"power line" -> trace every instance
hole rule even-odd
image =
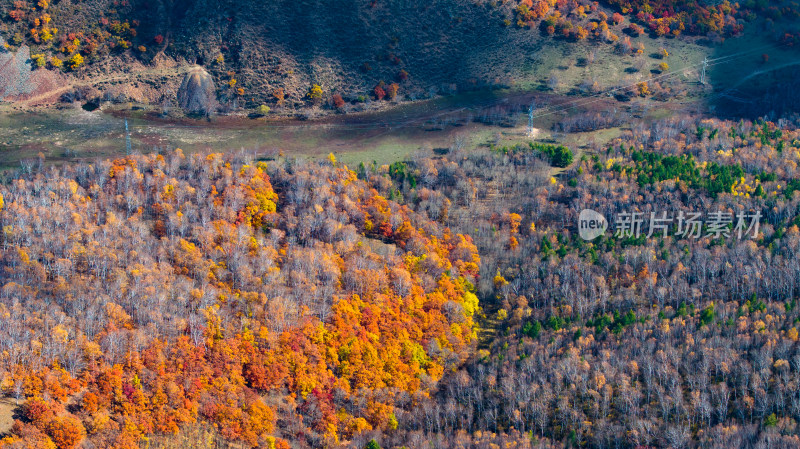
[[[704,85],[706,84],[706,71],[708,67],[708,59],[706,56],[703,61],[702,74],[700,79],[700,83]]]
[[[780,45],[770,44],[725,56],[709,59],[706,55],[703,60],[685,66],[680,69],[660,74],[641,81],[608,89],[593,95],[585,96],[575,100],[559,104],[557,108],[544,107],[539,109],[539,113],[533,113],[532,109],[528,108],[529,129],[533,127],[532,123],[535,119],[558,113],[570,108],[582,107],[598,102],[605,96],[609,96],[614,93],[632,88],[643,82],[650,82],[668,79],[682,75],[686,70],[693,67],[702,68],[701,83],[705,82],[707,69],[713,66],[727,63],[753,53],[769,48],[780,48],[789,44],[785,43]],[[443,111],[438,114],[400,121],[381,121],[359,124],[338,124],[334,123],[313,125],[307,125],[291,123],[278,123],[270,124],[269,128],[301,128],[305,126],[322,126],[344,130],[367,130],[385,127],[386,131],[370,138],[379,137],[399,127],[411,125],[416,122],[433,120],[443,116],[457,114],[467,109],[481,108],[486,106],[503,104],[503,100],[492,99],[481,102],[474,103],[466,107],[454,110]],[[201,128],[197,125],[172,125],[178,128]]]
[[[528,125],[528,134],[526,134],[530,137],[533,137],[534,132],[533,121],[533,117],[535,102],[532,102],[529,108],[528,118],[529,116]]]
[[[551,110],[546,110],[533,118],[539,118],[561,112],[567,108],[583,107],[600,101],[599,97],[609,95],[616,92],[632,88],[642,82],[650,82],[674,77],[684,73],[687,68],[694,67],[700,67],[705,63],[702,61],[696,63],[690,64],[680,69],[649,78],[643,81],[639,81],[631,84],[620,86],[590,96],[575,100],[568,105],[563,104],[559,105],[559,109]],[[707,67],[724,64],[761,50],[768,48],[780,48],[789,44],[786,43],[777,45],[772,44],[725,56],[705,61]]]

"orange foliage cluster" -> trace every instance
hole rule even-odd
[[[37,49],[44,54],[49,53],[53,55],[60,53],[69,56],[80,54],[81,58],[94,56],[99,53],[104,54],[116,49],[126,50],[133,47],[132,41],[137,35],[136,29],[137,21],[130,21],[120,18],[122,12],[117,9],[109,10],[110,17],[101,17],[98,22],[98,26],[66,33],[59,31],[75,25],[65,23],[54,11],[49,9],[50,3],[46,0],[18,0],[13,3],[14,8],[8,14],[12,22],[20,24],[17,29],[20,33],[28,38],[30,43],[41,46]],[[53,64],[54,69],[60,67]]]
[[[692,34],[704,35],[710,33],[715,33],[725,35],[733,35],[742,31],[742,25],[737,23],[736,17],[739,13],[739,4],[730,2],[726,0],[718,4],[711,4],[694,0],[687,0],[677,1],[671,0],[647,1],[611,0],[608,2],[620,8],[623,14],[635,14],[638,21],[646,23],[652,32],[659,36],[663,36],[669,34],[678,35],[685,30]]]
[[[596,40],[610,42],[616,42],[619,37],[610,30],[609,17],[603,12],[598,12],[595,20],[587,20],[589,15],[597,11],[597,6],[594,2],[590,6],[581,5],[576,2],[567,2],[559,1],[554,4],[554,8],[543,15],[540,25],[543,32],[548,34],[579,41],[591,37]],[[617,25],[622,21],[620,16],[613,19],[612,24]],[[534,22],[528,22],[528,26],[533,27]]]
[[[651,32],[658,36],[670,35],[677,36],[685,30],[693,34],[702,34],[715,33],[723,35],[733,35],[741,32],[743,26],[736,21],[740,14],[738,4],[733,4],[727,1],[714,5],[708,5],[695,1],[648,1],[612,0],[607,3],[619,8],[622,14],[615,12],[610,19],[611,24],[620,26],[624,21],[623,13],[633,15],[632,19],[647,24]],[[598,9],[598,2],[581,2],[574,0],[521,0],[515,10],[517,26],[535,28],[539,22],[543,31],[549,34],[580,40],[587,38],[589,27],[597,36],[609,41],[617,41],[608,36],[609,16],[603,12],[597,13],[597,18],[579,25]],[[632,23],[629,29],[637,36],[645,30],[638,25]]]
[[[86,437],[99,447],[134,448],[149,434],[173,434],[202,420],[211,422],[222,436],[253,447],[280,443],[281,436],[334,443],[363,431],[396,426],[397,394],[425,392],[451,367],[463,362],[475,340],[473,319],[478,298],[472,293],[480,262],[473,242],[379,195],[345,167],[269,167],[264,163],[244,163],[216,154],[186,158],[179,150],[169,155],[133,157],[35,174],[12,182],[2,193],[6,205],[0,214],[6,248],[0,302],[4,343],[0,366],[5,393],[26,400],[26,414],[0,446],[74,447]],[[291,429],[276,425],[280,420],[293,423]]]
[[[526,26],[534,27],[533,26],[534,21],[541,19],[555,6],[556,2],[555,0],[536,0],[535,2],[532,0],[522,0],[516,9],[517,15],[517,25],[521,27]]]

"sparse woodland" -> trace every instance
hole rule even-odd
[[[797,444],[800,414],[799,289],[800,130],[795,122],[736,122],[680,117],[632,127],[612,142],[587,149],[554,178],[550,167],[574,155],[569,149],[542,144],[480,150],[456,148],[443,157],[420,156],[388,166],[345,167],[332,157],[325,164],[283,159],[265,162],[218,154],[185,156],[181,151],[60,167],[28,165],[2,189],[3,268],[0,301],[2,343],[0,385],[5,396],[20,403],[20,414],[3,447],[181,447],[180,441],[236,447],[363,447],[371,440],[384,447],[729,447]],[[757,238],[605,237],[586,243],[574,231],[578,212],[588,206],[610,217],[625,211],[760,211],[763,217]]]
[[[594,149],[557,179],[544,176],[541,169],[548,159],[526,147],[479,152],[457,152],[435,161],[423,159],[387,171],[393,182],[372,174],[373,182],[457,231],[471,234],[481,256],[481,277],[478,288],[488,320],[497,331],[456,375],[441,380],[426,412],[413,426],[442,447],[483,447],[492,437],[519,447],[761,447],[798,445],[800,360],[797,343],[800,312],[797,306],[800,197],[797,184],[800,136],[794,123],[730,122],[682,117],[634,127],[621,138]],[[674,237],[604,238],[587,244],[575,232],[578,211],[592,207],[610,218],[623,211],[726,211],[759,210],[764,216],[757,239],[682,239]],[[410,436],[386,439],[399,446]]]

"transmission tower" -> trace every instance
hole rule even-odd
[[[126,120],[125,118],[125,123],[126,143],[126,155],[130,155],[131,153],[131,141],[127,118]]]
[[[700,80],[701,84],[705,85],[706,83],[706,73],[708,65],[708,60],[707,56],[703,59],[703,64],[701,78]]]
[[[533,121],[535,105],[535,102],[532,102],[529,108],[528,115],[528,135],[529,137],[533,137],[534,133]]]

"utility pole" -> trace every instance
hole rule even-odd
[[[129,128],[127,119],[125,119],[125,123],[126,143],[126,155],[130,155],[131,153],[131,142]]]
[[[701,77],[700,81],[704,86],[706,83],[706,72],[708,65],[708,60],[707,56],[706,56],[703,61],[703,65]]]
[[[528,136],[533,138],[534,134],[533,119],[533,115],[535,104],[535,102],[532,102],[529,108],[528,115],[529,120],[528,121]]]

